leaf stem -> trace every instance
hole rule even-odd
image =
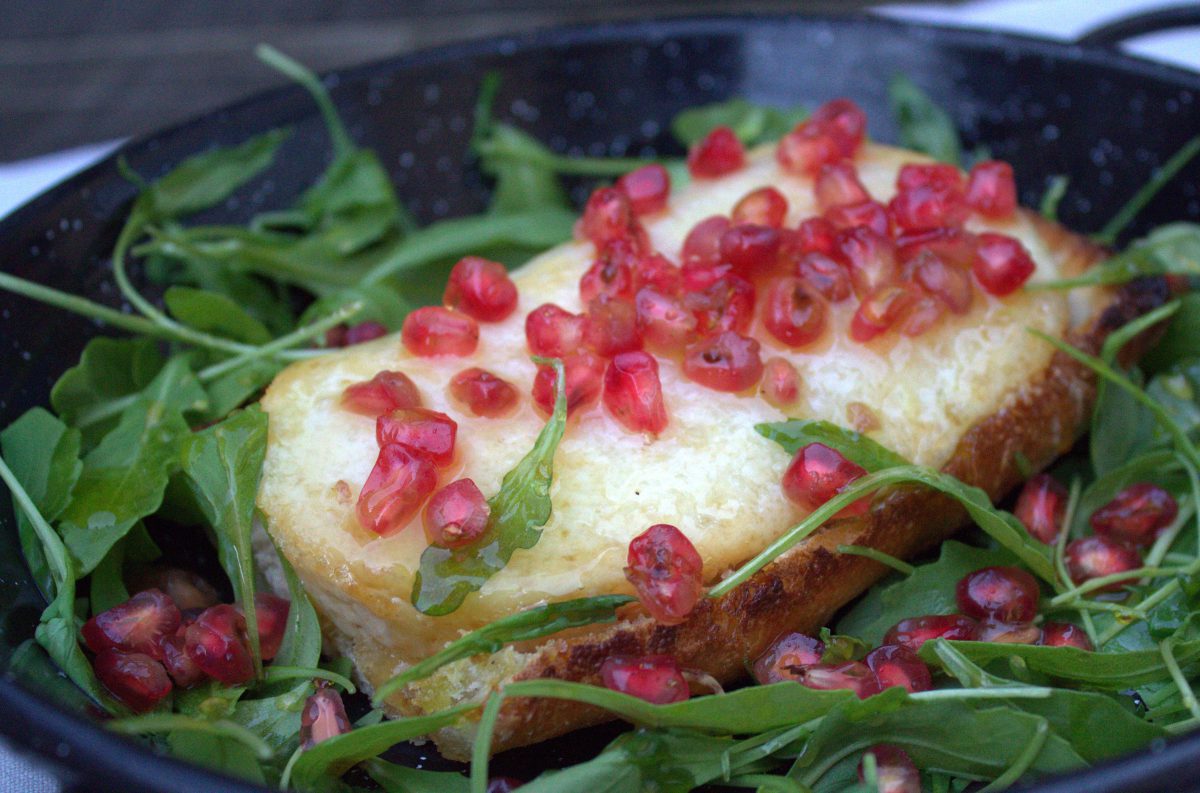
[[[335,158],[346,156],[353,152],[354,145],[339,116],[325,88],[315,74],[298,62],[268,44],[259,44],[255,51],[257,56],[262,62],[275,69],[307,90],[318,107],[332,140]]]
[[[854,545],[838,545],[836,549],[838,553],[865,557],[885,565],[897,571],[906,576],[912,575],[915,571],[915,567],[891,555],[870,547]]]
[[[1200,134],[1188,141],[1158,169],[1154,174],[1113,217],[1094,238],[1099,243],[1111,246],[1120,234],[1150,202],[1200,151]]]
[[[62,540],[41,514],[28,493],[4,460],[0,456],[0,478],[8,487],[16,503],[30,521],[42,544],[53,570],[56,587],[60,590],[71,583],[74,575],[66,548]],[[65,618],[74,619],[73,612],[61,615]]]
[[[270,665],[264,669],[263,682],[268,683],[294,679],[325,680],[339,686],[348,694],[355,694],[357,690],[352,681],[342,675],[332,671],[320,668]]]
[[[1016,783],[1033,764],[1045,745],[1050,733],[1049,722],[1043,718],[1038,720],[1034,734],[1028,743],[1006,771],[980,790],[979,793],[992,793],[1006,789]]]
[[[1172,639],[1167,639],[1158,644],[1165,665],[1173,681],[1179,690],[1184,703],[1192,714],[1193,718],[1200,718],[1200,705],[1197,701],[1194,691],[1180,668],[1178,663],[1174,656]]]
[[[152,713],[144,715],[116,719],[108,722],[105,726],[109,729],[122,734],[133,735],[171,732],[179,730],[201,732],[233,739],[242,744],[255,753],[259,759],[268,760],[273,756],[273,751],[269,744],[256,734],[240,724],[226,720],[210,720],[189,717],[181,714],[167,713]]]
[[[1122,582],[1129,582],[1133,579],[1140,578],[1157,578],[1184,573],[1187,568],[1175,567],[1160,567],[1145,566],[1138,568],[1091,579],[1056,596],[1050,600],[1050,605],[1054,608],[1070,604],[1082,596],[1103,588],[1111,584]]]
[[[486,793],[488,781],[488,766],[496,723],[500,709],[506,697],[505,690],[500,690],[490,695],[482,712],[476,733],[470,764],[470,785],[471,793]]]

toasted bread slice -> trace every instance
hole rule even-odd
[[[513,273],[521,301],[512,318],[484,326],[479,347],[472,357],[412,357],[394,336],[294,365],[279,375],[262,402],[271,417],[268,453],[258,501],[271,536],[296,569],[338,650],[352,658],[368,691],[473,628],[546,601],[633,591],[622,573],[629,541],[652,523],[679,525],[703,557],[705,581],[712,583],[795,524],[806,512],[783,497],[778,486],[789,455],[754,432],[753,424],[785,417],[760,397],[713,392],[686,379],[673,361],[659,361],[669,426],[657,439],[629,432],[598,407],[572,418],[556,456],[552,515],[536,548],[515,553],[509,564],[451,615],[422,615],[409,603],[413,577],[426,541],[419,525],[382,539],[356,524],[354,501],[378,454],[373,421],[339,408],[343,388],[385,369],[402,370],[419,386],[427,407],[446,412],[459,423],[459,458],[443,481],[469,476],[489,495],[529,448],[545,420],[528,403],[508,419],[481,419],[463,413],[447,398],[446,383],[461,369],[478,365],[504,377],[528,396],[535,371],[524,342],[524,316],[543,302],[580,312],[578,281],[595,254],[591,244],[574,242],[552,249]],[[918,464],[940,468],[998,497],[1018,481],[1017,453],[1040,466],[1067,449],[1083,429],[1095,388],[1088,371],[1027,332],[1031,327],[1094,350],[1109,330],[1163,298],[1157,291],[1082,289],[1069,292],[1018,292],[1000,299],[977,292],[970,312],[946,319],[917,339],[891,333],[862,345],[845,334],[854,307],[835,304],[826,335],[803,350],[790,350],[759,331],[764,357],[781,354],[796,366],[804,385],[801,400],[787,414],[848,425],[869,414],[872,438]],[[867,545],[904,558],[950,535],[966,518],[954,504],[927,491],[905,490],[878,501],[864,517],[834,521],[723,599],[703,602],[683,625],[660,626],[631,605],[616,623],[454,664],[392,697],[386,707],[397,715],[428,712],[464,701],[477,701],[508,680],[541,677],[597,682],[599,664],[610,654],[666,653],[725,682],[742,676],[746,664],[784,630],[813,630],[886,571],[870,559],[836,554],[837,544]],[[697,181],[673,193],[667,210],[643,222],[656,249],[676,260],[687,230],[707,216],[727,213],[740,197],[764,184],[778,188],[789,200],[788,226],[817,213],[810,179],[783,172],[767,148],[752,153],[746,167],[720,179]],[[969,231],[996,230],[1022,240],[1037,264],[1034,281],[1074,276],[1103,257],[1100,249],[1028,212],[1004,222],[968,221]],[[569,702],[519,700],[505,705],[495,736],[495,750],[532,743],[607,718],[604,712]],[[926,159],[911,152],[868,143],[855,160],[862,181],[878,201],[890,199],[900,165]],[[436,737],[444,755],[466,759],[473,739],[470,727],[444,730]]]

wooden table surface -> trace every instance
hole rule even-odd
[[[667,15],[795,10],[814,13],[851,12],[873,4],[867,0],[801,2],[714,0],[640,0],[636,3],[586,3],[567,0],[409,0],[397,3],[369,0],[334,3],[317,0],[280,0],[268,3],[245,3],[228,0],[0,0],[0,163],[83,144],[146,133],[281,82],[281,77],[255,60],[253,50],[258,42],[270,43],[318,70],[350,65],[452,41],[566,24]]]

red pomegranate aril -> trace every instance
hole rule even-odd
[[[477,367],[472,367],[456,374],[449,383],[449,393],[454,400],[462,405],[473,415],[486,418],[498,418],[507,415],[517,403],[519,398],[517,390],[512,384],[485,370]]]
[[[618,655],[606,658],[600,669],[601,678],[605,687],[618,692],[630,695],[654,704],[667,704],[688,700],[691,691],[676,661],[671,656],[659,655],[636,657]]]
[[[439,468],[449,465],[453,460],[457,429],[457,423],[444,413],[423,408],[411,408],[398,410],[378,418],[376,425],[376,437],[380,448],[392,444],[402,444],[411,452],[424,457]]]
[[[685,264],[680,268],[680,278],[681,290],[684,294],[686,299],[694,299],[693,293],[703,293],[725,278],[742,278],[734,274],[734,268],[729,263],[720,263],[712,266],[705,266]]]
[[[895,284],[899,279],[899,271],[892,242],[887,238],[865,227],[859,227],[839,233],[837,240],[837,258],[846,263],[855,292],[861,297],[869,294],[883,287]]]
[[[889,213],[899,228],[912,231],[959,226],[967,217],[969,210],[963,190],[962,176],[956,168],[945,164],[911,165],[902,166],[897,181],[898,192],[888,205]]]
[[[1042,627],[1041,637],[1038,643],[1045,646],[1060,647],[1073,647],[1087,651],[1093,651],[1094,647],[1084,630],[1074,624],[1059,622],[1046,622]]]
[[[801,255],[796,261],[795,272],[819,294],[831,302],[838,302],[846,299],[853,293],[850,270],[839,262],[827,255],[815,250]]]
[[[93,667],[97,677],[109,692],[135,712],[142,713],[152,709],[172,691],[172,682],[161,663],[147,654],[129,652],[108,648],[99,652],[93,662]]]
[[[837,235],[838,231],[829,221],[822,217],[812,217],[801,222],[796,230],[793,244],[799,252],[817,252],[832,256],[838,251]]]
[[[780,248],[780,232],[773,227],[748,224],[738,224],[730,227],[720,236],[719,249],[721,260],[730,264],[741,274],[749,275],[771,269],[775,264]]]
[[[922,789],[919,771],[907,753],[898,747],[888,744],[878,744],[870,748],[869,753],[875,757],[877,787],[878,793],[921,793]],[[860,761],[858,769],[859,781],[865,783],[864,763]]]
[[[374,418],[397,409],[420,407],[422,402],[419,392],[411,379],[401,372],[384,370],[379,372],[370,380],[350,385],[344,390],[341,400],[342,407],[353,412]]]
[[[975,620],[959,614],[949,615],[929,615],[902,620],[890,629],[885,636],[884,643],[891,645],[901,645],[916,653],[926,641],[938,638],[967,641],[974,640],[978,637],[979,625]]]
[[[734,224],[752,224],[777,228],[782,227],[788,208],[788,203],[785,197],[774,187],[763,187],[749,193],[738,201],[731,213]]]
[[[547,303],[542,305],[530,312],[525,321],[525,332],[528,347],[533,354],[541,356],[562,358],[578,351],[582,344],[583,332],[583,317],[567,311],[556,305]]]
[[[171,636],[165,637],[161,643],[163,657],[162,664],[174,683],[181,688],[187,688],[197,684],[206,678],[205,673],[199,668],[186,651],[186,629],[181,629]]]
[[[1081,584],[1092,579],[1114,575],[1141,567],[1142,559],[1136,550],[1114,539],[1099,534],[1074,540],[1068,543],[1065,550],[1065,558],[1069,575],[1074,583]],[[1126,580],[1119,580],[1093,591],[1106,592],[1119,591],[1126,582],[1133,581],[1133,576]]]
[[[681,247],[681,263],[684,268],[692,267],[707,268],[715,266],[721,262],[720,245],[722,236],[732,225],[728,217],[715,215],[698,222],[689,232]]]
[[[585,346],[600,356],[608,358],[620,353],[640,349],[643,341],[638,330],[636,309],[631,301],[602,295],[591,301],[584,316],[583,333],[583,341]]]
[[[603,403],[613,417],[629,430],[636,432],[647,432],[657,435],[666,428],[668,420],[665,408],[657,361],[652,355],[639,350],[620,353],[613,357],[606,370],[604,378]]]
[[[820,663],[825,650],[825,644],[817,639],[801,633],[790,633],[776,640],[768,650],[753,663],[753,674],[758,683],[765,685],[786,680],[796,680],[803,668]]]
[[[665,208],[670,191],[670,177],[665,167],[658,164],[650,164],[632,171],[617,179],[615,187],[626,195],[633,212],[638,215],[654,214]]]
[[[479,341],[479,327],[474,319],[466,315],[443,307],[427,306],[415,310],[406,317],[402,327],[402,341],[405,348],[414,355],[421,357],[429,357],[445,355],[466,356],[474,353]]]
[[[855,481],[868,474],[865,469],[849,460],[836,450],[819,443],[810,443],[798,450],[784,474],[782,481],[783,492],[788,499],[809,510],[814,510],[833,498]],[[850,514],[862,514],[869,507],[869,501],[864,498],[855,502],[840,513],[838,517]]]
[[[1095,511],[1090,518],[1090,525],[1095,533],[1128,544],[1142,547],[1151,545],[1160,533],[1174,521],[1178,513],[1177,501],[1166,490],[1154,484],[1143,482],[1129,485],[1117,493],[1112,500]]]
[[[694,336],[697,323],[695,316],[676,298],[662,293],[651,287],[645,287],[636,294],[635,303],[637,328],[646,347],[655,352],[666,355],[673,355],[681,352]]]
[[[688,152],[687,163],[689,173],[696,178],[716,178],[740,169],[745,165],[745,154],[743,145],[730,128],[726,126],[718,126],[708,133],[706,137],[694,145]]]
[[[290,601],[270,593],[256,593],[255,598],[255,611],[259,640],[260,654],[263,660],[272,660],[278,652],[287,629],[287,620],[290,610]]]
[[[516,287],[502,264],[475,256],[467,256],[460,260],[451,270],[443,296],[444,305],[483,322],[497,322],[506,318],[515,310],[518,298]]]
[[[884,286],[866,295],[852,319],[850,329],[850,337],[859,343],[864,343],[887,331],[898,322],[915,306],[920,296],[911,286],[904,284]]]
[[[660,254],[652,254],[640,258],[634,267],[633,282],[635,293],[646,287],[651,287],[662,294],[671,295],[676,295],[682,290],[682,275],[679,267]]]
[[[357,519],[361,526],[381,536],[389,536],[403,529],[417,513],[437,485],[437,472],[429,458],[401,444],[389,444],[382,447],[375,464],[360,492],[356,508]]]
[[[590,353],[585,352],[567,356],[562,359],[565,373],[565,386],[568,415],[596,401],[602,389],[602,380],[606,365],[604,360]],[[553,410],[556,390],[556,372],[551,366],[540,366],[532,387],[532,397],[535,404],[547,414]]]
[[[947,308],[957,314],[965,314],[971,306],[973,294],[973,288],[970,277],[964,270],[949,265],[930,251],[922,251],[911,263],[913,280],[927,292],[937,298]]]
[[[1036,579],[1028,572],[1020,568],[1008,566],[991,566],[974,571],[961,578],[956,587],[956,601],[961,613],[976,619],[1010,623],[1031,622],[1036,615],[1040,590]]]
[[[186,630],[186,651],[194,663],[207,675],[227,685],[237,685],[247,682],[254,677],[254,664],[246,640],[246,622],[240,610],[228,604],[219,604],[203,611]]]
[[[126,652],[144,654],[158,660],[163,659],[160,644],[163,638],[174,634],[181,624],[181,615],[177,606],[168,595],[158,589],[148,589],[134,595],[128,600],[89,619],[84,625],[81,632],[85,643],[92,652],[97,653],[107,649],[118,649]]]
[[[629,198],[619,189],[612,187],[600,187],[590,195],[578,226],[578,232],[583,238],[592,241],[599,250],[612,240],[631,239],[636,224]]]
[[[789,347],[801,347],[811,343],[821,336],[826,324],[826,306],[822,298],[803,281],[793,277],[784,277],[776,280],[768,291],[763,309],[762,319],[765,327],[778,340]]]
[[[909,693],[932,690],[932,677],[928,666],[910,649],[902,645],[888,645],[884,644],[868,653],[864,661],[874,674],[881,690],[896,686],[904,687]]]
[[[941,301],[926,295],[917,298],[900,322],[899,329],[903,335],[911,337],[919,336],[934,326],[946,312],[946,307]]]
[[[977,238],[973,235],[959,228],[936,228],[936,229],[917,231],[906,231],[896,236],[895,241],[897,256],[902,263],[908,264],[924,252],[931,253],[949,265],[966,270],[970,269],[974,260]]]
[[[1048,474],[1043,473],[1035,476],[1025,484],[1017,500],[1014,511],[1015,515],[1034,538],[1045,544],[1055,543],[1062,528],[1068,495],[1066,488]]]
[[[599,255],[582,277],[580,283],[580,292],[581,300],[585,305],[600,295],[615,297],[632,297],[634,278],[633,269],[638,258],[630,243],[624,240],[614,240],[600,249]]]
[[[1025,283],[1035,270],[1036,266],[1029,254],[1019,241],[1006,235],[991,233],[985,233],[978,236],[975,258],[972,267],[975,276],[984,290],[993,295],[1002,296],[1009,294]]]
[[[818,208],[823,212],[835,207],[864,203],[870,200],[870,195],[859,179],[857,170],[851,162],[843,162],[828,164],[821,167],[814,181],[814,193]]]
[[[838,664],[821,663],[803,668],[798,675],[798,682],[807,687],[818,690],[850,690],[860,699],[865,699],[880,692],[879,685],[872,671],[863,662],[852,661]]]
[[[1015,180],[1012,167],[1007,162],[991,160],[980,162],[973,166],[969,174],[966,189],[966,202],[973,210],[986,217],[998,219],[1010,217],[1014,214],[1017,204]]]
[[[346,713],[342,699],[339,693],[324,681],[319,681],[315,692],[308,697],[301,712],[299,736],[301,749],[307,750],[324,741],[351,731],[352,725]]]
[[[693,314],[697,321],[697,333],[704,334],[725,331],[745,332],[752,320],[756,294],[755,288],[749,281],[735,274],[729,273],[723,275],[702,289],[688,292],[684,297],[684,304]]]
[[[131,581],[131,589],[138,591],[154,588],[164,591],[181,612],[190,609],[204,609],[221,601],[216,590],[206,579],[191,571],[173,567],[156,565],[133,574]]]
[[[890,223],[887,209],[881,204],[871,199],[860,203],[836,206],[825,212],[824,217],[836,230],[841,231],[863,227],[868,228],[875,233],[882,236],[888,235]]]
[[[836,98],[825,103],[816,109],[807,123],[817,125],[831,131],[838,142],[844,157],[850,157],[861,143],[864,137],[867,123],[866,116],[862,109],[851,100],[844,98]]]
[[[1016,644],[1034,644],[1039,641],[1041,634],[1040,628],[1031,622],[1011,623],[988,621],[980,624],[977,640],[982,642]]]
[[[423,514],[423,525],[427,539],[432,544],[447,548],[457,548],[474,542],[486,529],[490,513],[490,505],[472,479],[459,479],[435,492],[426,505]]]
[[[865,115],[852,101],[844,99],[836,99],[823,105],[811,117],[781,139],[776,150],[776,159],[785,169],[806,173],[815,173],[822,165],[834,163],[853,156],[862,141],[865,130]]]
[[[342,346],[351,346],[377,339],[387,335],[388,331],[387,327],[381,323],[375,321],[367,320],[348,327],[345,332]]]
[[[688,537],[675,526],[667,524],[655,524],[630,541],[624,574],[636,590],[639,600],[648,613],[658,622],[668,625],[683,623],[703,595],[703,561]]]
[[[718,335],[699,340],[686,348],[683,366],[685,376],[697,383],[717,391],[738,392],[752,387],[759,382],[763,370],[759,342],[733,331],[726,331]]]
[[[800,391],[800,377],[794,366],[784,358],[776,356],[767,360],[764,364],[762,379],[760,386],[761,393],[768,403],[782,410],[791,406],[798,400]]]

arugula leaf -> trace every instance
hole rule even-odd
[[[1070,181],[1066,175],[1059,174],[1049,178],[1039,206],[1039,213],[1048,220],[1057,221],[1059,208],[1068,188]]]
[[[1141,359],[1140,364],[1145,371],[1153,374],[1161,372],[1186,359],[1200,358],[1200,293],[1190,292],[1178,297],[1180,307],[1166,327],[1162,337]]]
[[[752,103],[742,98],[733,98],[723,101],[689,108],[678,113],[671,121],[671,132],[684,147],[690,147],[704,138],[717,126],[728,126],[746,146],[781,137],[808,117],[808,110],[801,106],[785,109],[780,109]]]
[[[83,460],[83,468],[69,504],[62,514],[60,530],[67,546],[78,563],[81,576],[93,570],[113,546],[141,519],[154,513],[161,504],[169,476],[178,466],[179,448],[191,431],[182,416],[183,412],[204,407],[206,397],[183,357],[176,357],[171,360],[123,413],[119,422]]]
[[[1072,278],[1029,284],[1024,287],[1029,290],[1068,289],[1084,286],[1119,285],[1142,277],[1169,274],[1200,276],[1200,225],[1184,222],[1160,225],[1144,238],[1134,242],[1126,249],[1080,275]]]
[[[271,334],[262,323],[248,314],[242,307],[226,296],[188,287],[174,286],[164,292],[163,300],[172,315],[182,323],[201,331],[215,334],[252,344],[265,344],[271,340]]]
[[[549,519],[552,509],[550,490],[553,474],[553,459],[565,430],[566,420],[565,378],[561,361],[553,358],[550,362],[556,372],[556,397],[553,413],[539,434],[530,452],[503,478],[499,492],[489,500],[490,514],[487,528],[475,542],[461,549],[449,549],[430,544],[421,555],[420,566],[415,578],[411,600],[416,609],[431,616],[445,615],[457,609],[469,594],[478,590],[490,577],[503,568],[516,550],[533,548],[541,537],[540,527]],[[535,359],[535,363],[548,363],[543,359]]]
[[[32,640],[26,640],[17,647],[9,658],[4,673],[19,681],[23,686],[39,693],[55,703],[64,710],[81,714],[92,713],[95,708],[93,701],[63,675],[41,646]]]
[[[418,769],[374,759],[366,763],[366,770],[373,780],[387,793],[468,793],[470,786],[469,779],[458,772],[438,772]]]
[[[122,538],[112,548],[92,572],[89,578],[89,596],[92,614],[97,615],[129,599],[130,595],[123,581],[123,570],[125,558],[125,548],[126,538]]]
[[[91,447],[115,425],[124,407],[155,378],[165,363],[155,340],[146,338],[126,339],[97,337],[90,340],[84,348],[79,363],[62,374],[51,391],[50,400],[55,411],[67,425],[82,428],[84,442]]]
[[[473,147],[480,156],[480,168],[496,180],[489,211],[495,214],[506,214],[547,207],[570,208],[569,201],[555,171],[551,168],[532,162],[526,157],[498,156],[499,151],[544,151],[553,154],[532,136],[510,125],[495,122],[489,126],[487,135]]]
[[[616,610],[619,606],[635,601],[633,597],[622,595],[606,595],[545,604],[502,618],[471,632],[452,642],[435,654],[411,666],[378,688],[373,698],[373,704],[378,707],[387,697],[407,684],[427,677],[443,666],[474,655],[495,653],[507,644],[541,638],[574,627],[613,622],[616,618]]]
[[[167,745],[172,755],[223,774],[264,785],[268,782],[255,750],[245,742],[220,732],[215,732],[181,729],[174,729],[166,734]]]
[[[905,146],[925,153],[939,160],[957,166],[961,165],[962,147],[953,121],[947,112],[935,104],[927,94],[906,76],[897,73],[890,81],[888,87],[889,100],[899,128],[901,143]]]
[[[798,419],[791,419],[781,422],[755,424],[755,430],[765,437],[778,443],[790,455],[794,455],[801,448],[811,443],[821,443],[838,451],[853,462],[871,472],[891,467],[909,465],[908,461],[862,433],[841,427],[826,421]]]
[[[255,587],[253,553],[251,538],[255,500],[266,450],[267,416],[258,405],[252,405],[219,423],[186,438],[182,451],[183,468],[194,496],[216,533],[221,564],[233,585],[236,598],[241,603],[247,625],[247,634],[256,666],[261,672],[261,662],[254,599]]]
[[[257,359],[237,367],[206,384],[209,397],[209,410],[203,415],[210,420],[218,420],[244,404],[265,388],[283,368],[279,363],[268,359]]]

